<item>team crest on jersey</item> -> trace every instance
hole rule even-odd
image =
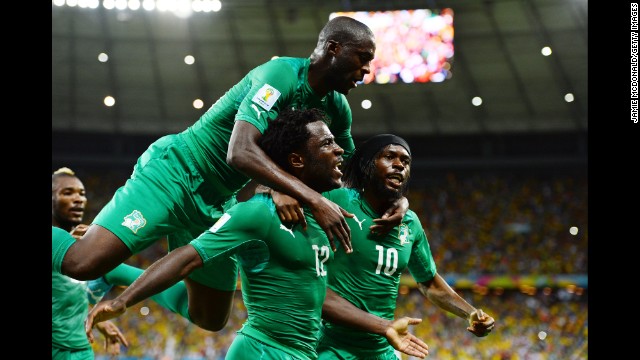
[[[398,237],[400,240],[400,245],[403,245],[411,242],[408,239],[409,234],[409,230],[406,224],[402,223],[401,223],[399,227]]]
[[[265,83],[257,92],[252,99],[253,102],[259,105],[267,111],[271,110],[272,107],[281,94],[279,91],[270,85]]]
[[[139,229],[145,226],[147,222],[140,211],[134,210],[132,213],[124,217],[124,221],[121,225],[125,226],[131,230],[136,234]]]

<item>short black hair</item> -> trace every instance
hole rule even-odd
[[[333,40],[342,44],[357,43],[363,40],[374,37],[373,31],[365,24],[353,18],[346,16],[338,16],[327,22],[319,34],[318,43],[317,47],[323,47],[328,40]]]
[[[288,171],[289,167],[287,160],[289,154],[303,149],[311,136],[306,126],[310,123],[318,121],[329,123],[328,117],[322,110],[315,108],[301,110],[289,109],[281,111],[276,118],[269,123],[269,125],[260,138],[258,144],[273,161],[282,168]]]

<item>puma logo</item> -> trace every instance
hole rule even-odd
[[[294,236],[292,229],[287,228],[287,227],[282,224],[280,224],[280,229],[288,232],[292,235],[291,236],[295,238],[295,234]]]
[[[357,222],[360,228],[361,231],[362,229],[362,224],[366,219],[361,220],[360,222],[357,217],[357,216],[354,215],[353,219]]]
[[[255,104],[251,104],[251,107],[256,111],[258,119],[261,115],[261,113],[264,111],[260,111],[256,105]]]

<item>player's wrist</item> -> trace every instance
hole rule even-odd
[[[393,321],[384,319],[380,319],[380,327],[381,331],[377,334],[387,337],[385,338],[390,338],[396,331]]]

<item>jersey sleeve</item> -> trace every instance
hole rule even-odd
[[[52,226],[52,271],[56,272],[61,273],[61,266],[64,256],[71,245],[76,241],[70,233],[58,227]]]
[[[212,227],[190,243],[194,247],[201,257],[205,267],[236,254],[244,249],[249,249],[258,246],[262,246],[274,220],[278,220],[277,215],[273,209],[262,202],[248,201],[237,204],[222,216]]]
[[[432,255],[426,234],[419,221],[416,215],[414,214],[411,224],[411,231],[414,235],[414,239],[408,266],[409,271],[417,283],[428,281],[434,278],[437,271],[434,259]]]
[[[270,61],[252,70],[247,76],[249,80],[246,84],[249,88],[244,97],[240,101],[240,105],[234,120],[241,120],[252,123],[262,134],[268,126],[268,122],[276,117],[279,112],[289,103],[294,95],[297,84],[297,74],[294,68],[286,62],[282,61]]]

